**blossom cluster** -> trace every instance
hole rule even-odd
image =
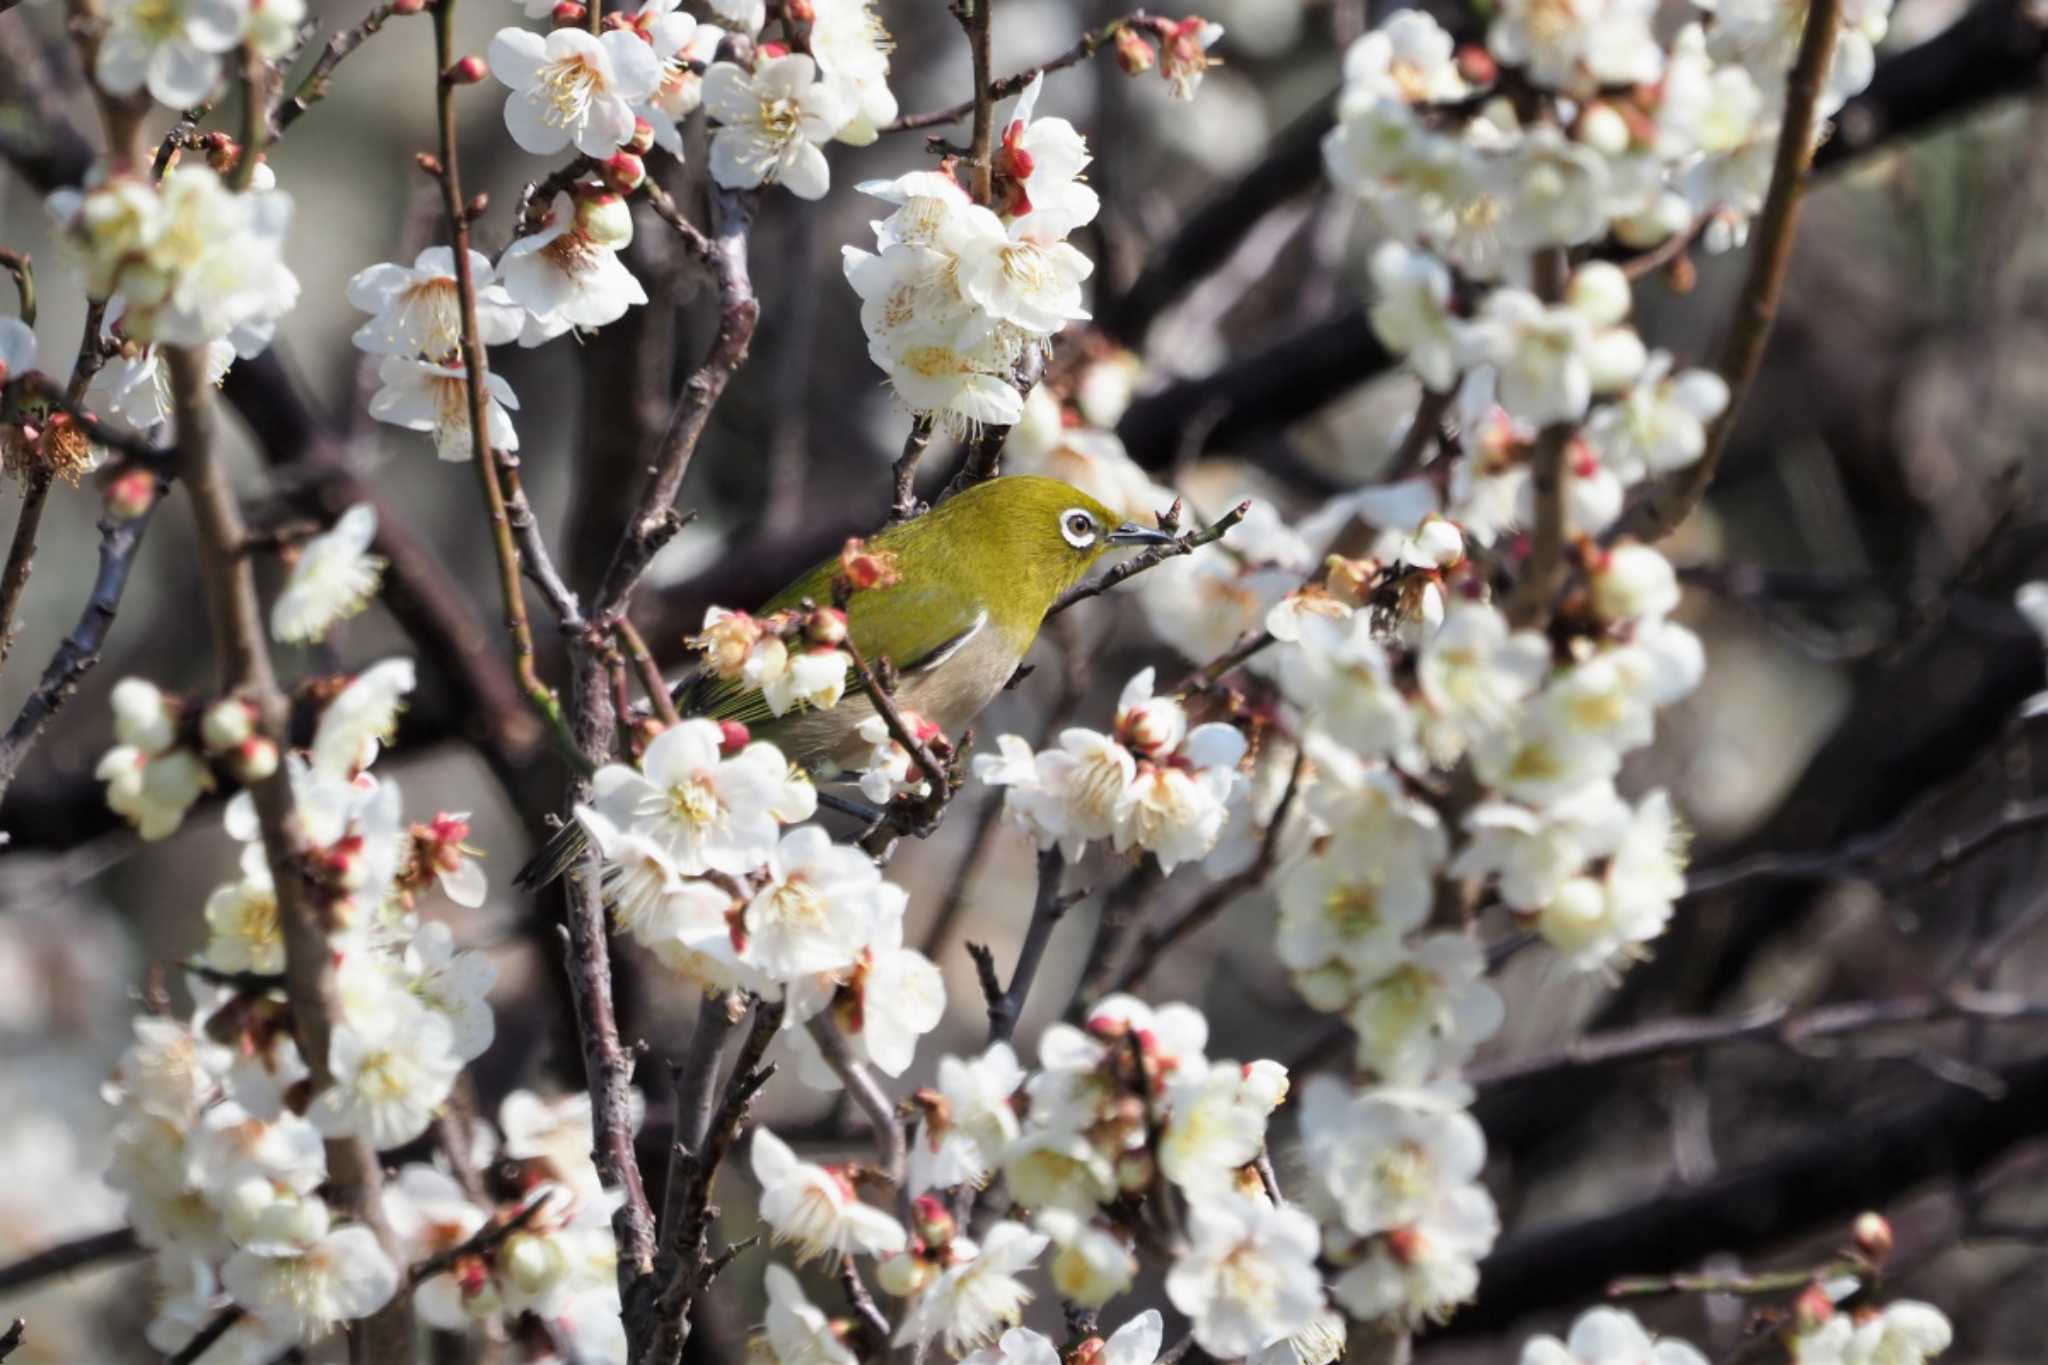
[[[1100,199],[1080,177],[1091,158],[1081,134],[1065,119],[1034,117],[1044,78],[1040,75],[1024,90],[1003,129],[996,159],[992,205],[981,205],[946,171],[921,171],[858,187],[896,208],[874,224],[877,252],[844,247],[845,276],[859,297],[871,360],[887,374],[899,400],[916,414],[958,431],[1015,424],[1024,414],[1016,370],[1072,321],[1087,318],[1082,289],[1093,263],[1065,238],[1096,218]]]
[[[102,10],[106,26],[94,52],[93,77],[102,89],[113,95],[132,95],[144,89],[158,103],[181,111],[205,104],[223,73],[224,55],[243,45],[265,59],[278,60],[293,51],[306,15],[305,0],[187,0],[168,7],[153,0],[111,0]]]

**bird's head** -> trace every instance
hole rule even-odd
[[[974,583],[1008,623],[1035,625],[1061,593],[1076,585],[1105,554],[1116,548],[1160,543],[1173,539],[1165,533],[1126,522],[1089,494],[1052,478],[1018,475],[983,482],[940,504],[917,523],[952,562],[952,572]]]

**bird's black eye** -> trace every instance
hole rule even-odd
[[[1098,527],[1095,518],[1084,509],[1070,509],[1062,514],[1060,525],[1063,537],[1073,548],[1084,549],[1093,545],[1097,537]]]

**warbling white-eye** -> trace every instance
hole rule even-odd
[[[866,547],[894,555],[895,582],[854,593],[847,604],[848,634],[867,661],[888,660],[898,676],[894,700],[954,736],[1003,689],[1032,645],[1051,606],[1114,546],[1166,543],[1171,535],[1121,521],[1094,497],[1061,482],[1036,476],[1009,476],[974,485],[920,516],[871,536]],[[679,683],[674,694],[681,715],[740,721],[754,736],[774,742],[792,762],[822,779],[859,765],[870,747],[856,731],[876,711],[850,671],[845,698],[830,709],[799,708],[776,718],[761,693],[700,671]],[[816,565],[769,600],[758,615],[830,602],[841,565],[837,557]],[[581,827],[571,823],[520,874],[521,885],[540,885],[561,874],[583,845]]]

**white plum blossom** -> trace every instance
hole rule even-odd
[[[104,10],[105,28],[94,53],[94,80],[111,95],[128,95],[145,88],[156,102],[181,111],[204,102],[220,77],[223,55],[240,43],[250,12],[250,0],[114,0]]]
[[[1413,104],[1452,102],[1463,98],[1470,91],[1456,64],[1454,40],[1426,10],[1400,9],[1390,14],[1385,22],[1354,40],[1345,53],[1343,70],[1347,100],[1372,98]]]
[[[594,330],[617,320],[631,307],[647,303],[645,289],[617,256],[618,234],[605,228],[609,206],[587,200],[579,203],[565,193],[555,199],[547,227],[518,238],[506,249],[502,262],[504,295],[526,315],[517,335],[522,346],[534,346],[570,330]],[[630,240],[630,213],[614,215],[625,225],[625,238]]]
[[[1707,1358],[1692,1345],[1676,1338],[1654,1338],[1630,1312],[1603,1306],[1588,1310],[1575,1319],[1565,1339],[1541,1334],[1524,1343],[1518,1365],[1707,1365]]]
[[[1013,1099],[1024,1084],[1024,1072],[1008,1042],[995,1042],[979,1057],[967,1061],[950,1055],[940,1058],[934,1102],[923,1102],[923,1118],[914,1133],[908,1156],[908,1186],[913,1194],[967,1184],[981,1186],[1020,1127]]]
[[[432,434],[437,456],[446,461],[466,461],[474,458],[474,442],[466,370],[460,362],[449,364],[395,355],[388,357],[379,368],[380,387],[371,397],[368,410],[373,418],[407,429]],[[483,375],[486,440],[495,450],[516,451],[520,439],[509,412],[519,407],[517,396],[501,375],[489,370]]]
[[[1156,1365],[1164,1337],[1164,1319],[1156,1309],[1140,1313],[1097,1344],[1094,1354],[1087,1356],[1092,1365]],[[1050,1339],[1026,1328],[1014,1328],[1004,1334],[997,1346],[980,1350],[962,1359],[961,1365],[1058,1365],[1062,1357]]]
[[[1187,1245],[1167,1274],[1165,1288],[1170,1302],[1192,1320],[1195,1342],[1212,1355],[1224,1358],[1244,1357],[1307,1326],[1323,1306],[1322,1282],[1315,1266],[1320,1240],[1314,1220],[1297,1208],[1275,1206],[1243,1196],[1225,1195],[1194,1202],[1187,1211]]]
[[[1460,1067],[1479,1045],[1499,1029],[1505,1013],[1501,998],[1485,981],[1485,955],[1474,942],[1457,933],[1433,933],[1416,945],[1411,956],[1365,988],[1347,1014],[1357,1036],[1357,1063],[1389,1083],[1419,1083]]]
[[[334,1082],[316,1097],[310,1114],[318,1128],[330,1137],[360,1137],[379,1150],[400,1146],[422,1134],[453,1086],[463,1064],[455,1050],[455,1031],[446,1016],[417,1004],[404,1008],[406,997],[388,993],[376,1010],[344,1018],[334,1029],[328,1060]]]
[[[785,833],[767,864],[769,879],[747,904],[741,918],[745,936],[740,959],[773,982],[851,967],[875,936],[882,908],[884,884],[873,861],[857,848],[835,843],[822,827],[807,824]]]
[[[363,610],[377,592],[386,560],[368,552],[377,532],[376,508],[366,503],[349,507],[328,530],[297,546],[287,581],[273,602],[270,623],[273,638],[286,643],[319,640],[341,621]]]
[[[909,896],[901,887],[883,881],[876,889],[872,934],[851,968],[802,976],[789,983],[784,1036],[792,1039],[802,1058],[801,1078],[820,1089],[837,1089],[842,1083],[819,1052],[815,1040],[799,1026],[827,1009],[833,1026],[843,1033],[851,1056],[890,1077],[901,1076],[912,1063],[918,1039],[936,1028],[944,1017],[946,1001],[943,978],[938,968],[919,951],[903,946],[903,919]]]
[[[722,756],[722,733],[717,722],[695,718],[670,727],[648,744],[637,767],[609,763],[592,778],[592,801],[589,808],[616,828],[649,838],[669,855],[680,875],[694,876],[711,870],[740,876],[766,860],[775,850],[782,826],[809,819],[816,809],[816,788],[794,772],[780,750],[766,741],[751,742],[736,755]]]
[[[1051,1238],[1055,1251],[1048,1268],[1048,1276],[1063,1300],[1097,1308],[1132,1288],[1140,1265],[1126,1237],[1100,1221],[1085,1219],[1068,1209],[1050,1208],[1037,1213],[1037,1228]]]
[[[988,1342],[1016,1324],[1033,1295],[1019,1278],[1049,1245],[1049,1238],[1013,1221],[1000,1221],[990,1228],[979,1243],[957,1235],[949,1245],[956,1261],[912,1301],[893,1340],[899,1345],[942,1339],[945,1350],[958,1355]]]
[[[1945,1315],[1931,1305],[1911,1300],[1898,1300],[1868,1314],[1835,1313],[1817,1325],[1795,1334],[1789,1342],[1794,1365],[1922,1365],[1944,1353],[1953,1341],[1953,1329]]]
[[[503,113],[508,131],[523,151],[542,156],[555,155],[572,145],[585,156],[606,159],[634,135],[634,106],[653,96],[661,78],[661,65],[652,47],[636,33],[618,28],[598,36],[574,26],[554,28],[545,36],[517,28],[500,29],[487,48],[491,73],[511,90]]]
[[[709,0],[713,12],[732,23],[738,31],[750,35],[757,33],[766,21],[767,8],[765,0]]]
[[[711,141],[711,172],[716,183],[732,190],[779,184],[801,199],[817,200],[829,189],[829,169],[819,144],[831,140],[856,114],[848,87],[818,78],[818,69],[811,57],[798,53],[765,59],[751,72],[731,62],[714,62],[703,79],[703,108],[718,125]]]
[[[1545,4],[1543,0],[1510,0],[1503,4],[1488,33],[1488,46],[1504,64],[1525,68],[1532,80],[1561,91],[1584,92],[1592,87],[1654,83],[1661,73],[1663,53],[1651,29],[1657,10],[1654,0],[1573,0],[1565,4]]]
[[[1447,393],[1455,386],[1460,368],[1459,324],[1451,310],[1452,281],[1449,272],[1436,258],[1390,239],[1375,250],[1370,263],[1372,281],[1378,296],[1369,311],[1374,330],[1392,351],[1402,356],[1431,390]]]
[[[1672,373],[1672,357],[1660,351],[1649,357],[1635,385],[1616,403],[1598,408],[1586,422],[1586,440],[1602,461],[1621,479],[1631,482],[1684,467],[1697,461],[1706,448],[1706,427],[1726,410],[1730,398],[1727,383],[1711,370],[1695,369]]]
[[[840,1341],[826,1315],[808,1301],[796,1276],[782,1265],[770,1263],[763,1274],[767,1303],[764,1326],[765,1343],[776,1365],[857,1365],[857,1357]]]
[[[220,1274],[223,1287],[264,1326],[292,1341],[314,1341],[343,1321],[367,1316],[388,1303],[398,1288],[400,1272],[367,1226],[352,1224],[323,1231],[287,1255],[259,1255],[244,1249],[229,1257]]]
[[[800,1262],[852,1253],[875,1255],[902,1251],[908,1242],[902,1226],[887,1214],[861,1202],[846,1175],[838,1171],[800,1160],[788,1146],[766,1127],[757,1127],[751,1142],[751,1169],[761,1188],[761,1217],[769,1224],[776,1242],[796,1246]]]
[[[352,339],[355,347],[373,354],[447,360],[459,354],[462,326],[461,305],[453,251],[446,246],[422,249],[411,267],[386,262],[368,266],[351,277],[345,293],[349,304],[374,316],[358,328]],[[522,321],[519,309],[498,281],[496,270],[482,253],[470,251],[469,263],[480,345],[498,345],[518,336]]]
[[[893,41],[877,13],[875,0],[813,0],[809,48],[821,77],[844,86],[853,95],[853,113],[836,134],[838,140],[854,145],[874,143],[881,129],[896,119],[899,105],[887,82]]]

